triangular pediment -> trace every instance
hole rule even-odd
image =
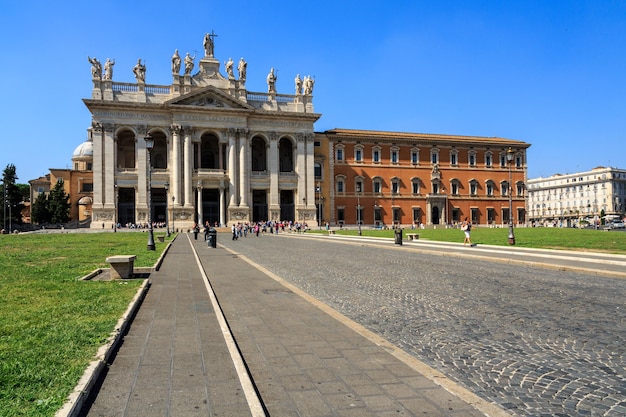
[[[187,106],[220,109],[232,109],[253,110],[253,107],[235,98],[213,86],[209,86],[207,87],[201,88],[181,96],[169,100],[164,104],[171,106]]]

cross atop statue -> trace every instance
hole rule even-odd
[[[214,57],[214,38],[218,36],[217,34],[214,34],[213,29],[210,34],[206,33],[203,44],[205,51],[205,57]]]

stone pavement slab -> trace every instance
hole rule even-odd
[[[392,347],[381,339],[376,343],[355,330],[338,320],[305,295],[263,270],[244,261],[244,255],[218,248],[209,248],[202,242],[194,242],[209,279],[269,415],[274,416],[418,416],[485,416],[465,399],[453,394],[391,353]],[[501,410],[488,404],[481,404],[490,410],[491,415],[507,415]]]
[[[150,276],[151,286],[112,362],[106,370],[99,388],[87,406],[83,408],[81,416],[240,416],[251,415],[223,336],[189,244],[185,236],[179,236],[171,247],[159,271],[152,272]]]
[[[252,416],[238,373],[217,316],[223,311],[230,331],[264,408],[263,413],[270,416],[461,416],[506,415],[501,409],[486,403],[475,405],[473,397],[451,392],[432,380],[444,375],[428,375],[414,366],[386,341],[363,333],[359,326],[343,320],[310,297],[223,247],[210,248],[201,240],[195,241],[187,235],[179,235],[173,243],[160,269],[150,275],[151,286],[118,351],[81,416]],[[196,264],[195,251],[221,311],[214,310],[202,272]]]

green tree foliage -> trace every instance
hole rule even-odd
[[[48,205],[52,223],[65,223],[69,221],[69,214],[71,203],[69,202],[70,196],[64,192],[64,182],[62,178],[59,178],[54,188],[50,192],[48,199]]]
[[[33,203],[31,207],[31,214],[32,222],[38,224],[51,222],[51,216],[48,199],[46,193],[40,193],[36,199]]]
[[[16,168],[14,164],[8,164],[3,173],[3,185],[2,189],[3,195],[3,200],[6,210],[5,224],[2,226],[6,228],[9,223],[14,224],[22,224],[22,210],[24,207],[23,202],[24,200],[20,188],[16,183],[17,179]]]

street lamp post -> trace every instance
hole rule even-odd
[[[175,231],[175,220],[174,209],[175,197],[173,194],[171,198],[172,202],[172,233],[176,232]]]
[[[396,183],[392,182],[391,187],[391,213],[392,225],[392,229],[395,229],[395,219],[394,202],[395,188],[395,184]]]
[[[512,195],[512,164],[514,157],[514,153],[511,147],[509,147],[506,156],[507,161],[509,170],[509,185],[508,183],[509,191],[509,222],[508,245],[515,245],[515,238],[513,224],[513,218]]]
[[[115,197],[114,218],[114,225],[113,225],[114,232],[115,234],[117,230],[118,216],[117,209],[118,211],[118,204],[119,192],[118,185],[116,182],[114,185],[115,193]]]
[[[168,196],[169,182],[165,182],[164,184],[165,196],[165,200],[166,208],[165,213],[166,233],[166,237],[170,237],[169,221],[168,214]]]
[[[318,201],[318,225],[320,231],[321,229],[321,218],[322,206],[321,191],[321,187],[319,182],[317,183]]]
[[[361,213],[360,198],[361,188],[360,184],[357,190],[357,215],[358,231],[358,235],[362,237],[361,218]]]
[[[148,134],[144,139],[146,143],[146,147],[148,152],[148,194],[148,220],[149,226],[148,237],[147,250],[155,251],[155,246],[153,230],[152,219],[152,206],[151,175],[152,171],[151,162],[151,153],[154,146],[154,139]]]

